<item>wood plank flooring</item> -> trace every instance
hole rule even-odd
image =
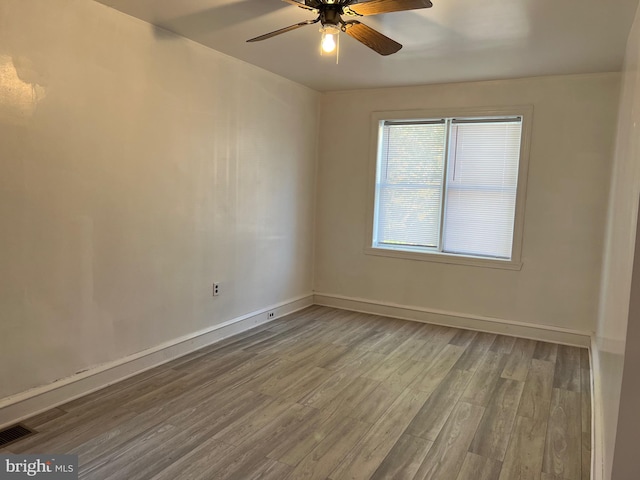
[[[51,410],[24,422],[40,433],[6,447],[12,453],[78,453],[81,478],[102,480],[222,479],[327,480],[360,479],[427,480],[589,480],[591,447],[590,365],[587,350],[524,339],[475,332],[314,306],[204,349]]]

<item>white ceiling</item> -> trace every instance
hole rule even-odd
[[[105,4],[217,50],[321,91],[507,78],[559,74],[617,71],[621,69],[627,37],[639,0],[433,0],[433,8],[414,11],[391,13],[358,19],[404,45],[401,51],[388,57],[381,56],[346,35],[341,35],[339,64],[335,65],[335,58],[319,55],[320,32],[315,24],[261,42],[245,43],[247,39],[314,17],[314,14],[277,0],[98,0]],[[162,31],[158,29],[156,34],[170,41]]]

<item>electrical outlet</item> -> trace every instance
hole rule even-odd
[[[275,312],[273,311],[269,312],[268,313],[268,319],[274,319],[275,317]]]
[[[220,293],[220,285],[218,282],[214,282],[216,283],[213,283],[213,296],[218,296]]]

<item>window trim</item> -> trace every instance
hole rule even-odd
[[[370,143],[367,211],[364,253],[370,255],[440,263],[515,270],[522,269],[522,250],[526,196],[533,113],[533,105],[516,106],[404,110],[396,111],[376,111],[371,113],[371,139]],[[510,260],[437,252],[386,249],[373,246],[373,238],[375,218],[376,188],[376,177],[378,157],[380,122],[385,120],[396,121],[408,121],[425,119],[461,117],[500,117],[517,116],[522,117],[522,127],[515,213],[512,249],[512,255]]]

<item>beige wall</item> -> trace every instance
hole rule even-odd
[[[625,352],[625,346],[632,349],[631,354],[640,347],[640,335],[627,337],[627,324],[630,312],[629,308],[640,185],[640,72],[637,67],[640,57],[640,17],[637,17],[629,37],[623,75],[623,81],[609,207],[600,309],[594,353],[596,385],[597,422],[602,426],[604,444],[601,449],[603,460],[598,459],[598,469],[604,464],[604,478],[632,478],[622,475],[611,477],[616,441],[616,429],[618,424],[633,424],[633,418],[618,418]],[[637,458],[633,466],[637,470]],[[637,437],[634,446],[637,451]],[[637,419],[637,411],[633,414]]]
[[[613,462],[610,479],[619,480],[636,480],[640,474],[640,469],[638,463],[638,445],[640,441],[640,416],[637,411],[640,404],[640,383],[638,379],[638,367],[640,363],[640,236],[636,230],[636,243],[634,255],[627,330],[626,335],[623,372],[615,372],[601,371],[601,374],[612,377],[608,381],[619,379],[622,373],[621,388],[616,388],[616,393],[619,392],[620,398],[618,418],[613,417],[606,419],[615,423],[617,419],[617,429],[615,433],[615,449],[611,460],[610,444],[607,446],[609,455],[606,460]],[[608,418],[613,412],[606,411]]]
[[[515,80],[327,93],[322,96],[318,192],[315,292],[411,306],[573,329],[587,332],[595,330],[607,199],[619,90],[620,75],[610,74],[549,77]],[[371,120],[372,111],[460,107],[507,106],[524,104],[534,105],[532,138],[525,217],[522,271],[514,271],[426,262],[365,255],[369,171]]]
[[[312,292],[313,203],[317,129],[318,95],[307,88],[168,33],[89,0],[4,0],[0,1],[0,329],[0,398],[29,389],[294,297]],[[211,295],[212,281],[222,282],[222,294],[214,299]]]

